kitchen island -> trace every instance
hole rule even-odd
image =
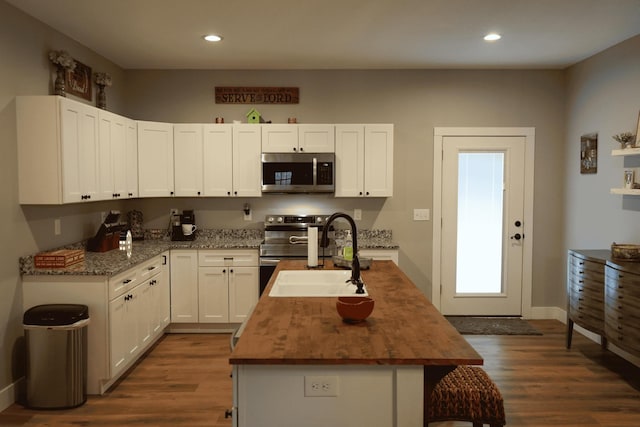
[[[283,261],[279,265],[269,285],[253,311],[230,358],[234,373],[234,425],[239,426],[381,426],[423,426],[423,390],[428,390],[444,375],[458,365],[482,365],[483,359],[448,322],[399,268],[392,261],[374,261],[371,268],[361,272],[369,294],[375,301],[374,311],[366,321],[358,324],[343,323],[337,313],[334,298],[275,298],[268,295],[279,270],[305,270],[305,261]]]

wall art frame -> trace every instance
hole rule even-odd
[[[76,60],[75,61],[76,65],[74,70],[66,70],[66,91],[71,94],[80,97],[89,101],[92,101],[92,68]]]
[[[598,138],[598,133],[591,133],[580,136],[580,174],[593,174],[597,173]]]

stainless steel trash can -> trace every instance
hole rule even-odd
[[[48,304],[33,307],[25,312],[23,320],[26,344],[26,403],[28,407],[36,409],[57,409],[78,407],[86,402],[87,362],[87,326],[89,322],[88,306],[78,304]]]

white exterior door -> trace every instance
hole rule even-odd
[[[524,282],[530,282],[529,272],[530,258],[531,217],[527,180],[529,171],[527,159],[527,137],[522,135],[444,135],[440,140],[442,150],[441,179],[441,215],[434,215],[434,221],[439,218],[441,225],[440,252],[440,309],[444,315],[479,315],[488,316],[501,315],[522,316]]]

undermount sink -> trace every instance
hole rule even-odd
[[[351,271],[345,270],[285,270],[279,272],[269,294],[270,297],[329,297],[352,296],[369,296],[365,286],[364,288],[365,294],[356,294],[356,286],[349,281],[351,275]]]

